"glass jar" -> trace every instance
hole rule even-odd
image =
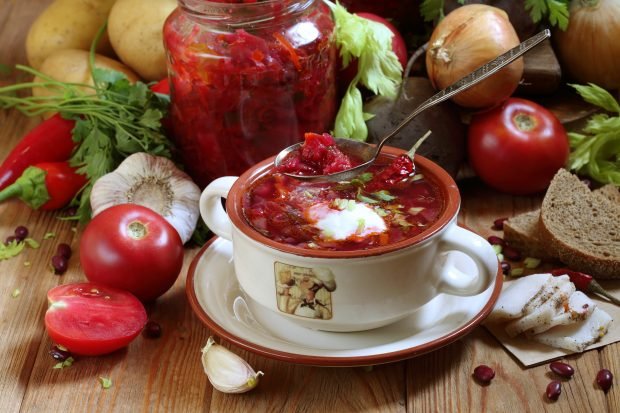
[[[216,177],[240,174],[256,163],[301,140],[305,132],[326,132],[332,128],[336,110],[335,72],[337,51],[334,41],[334,25],[329,8],[320,0],[222,0],[216,1],[194,0],[179,0],[179,7],[167,20],[164,27],[164,42],[167,50],[171,92],[171,119],[174,138],[188,172],[202,188]]]

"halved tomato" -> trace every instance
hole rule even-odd
[[[140,332],[147,321],[147,315],[144,307],[140,301],[129,292],[93,283],[74,283],[55,287],[48,291],[47,297],[50,305],[45,315],[45,323],[48,334],[54,342],[68,349],[72,354],[92,356],[106,354],[127,346]]]

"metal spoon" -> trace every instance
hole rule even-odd
[[[326,175],[299,175],[284,173],[286,175],[303,181],[348,181],[369,167],[376,159],[385,143],[391,138],[400,132],[412,119],[425,110],[432,107],[469,88],[497,72],[551,36],[550,30],[546,29],[528,39],[467,75],[463,78],[434,95],[420,105],[393,130],[382,139],[377,146],[348,138],[334,138],[337,146],[344,154],[352,156],[363,161],[361,164],[349,169]],[[278,154],[274,161],[275,167],[279,166],[288,154],[299,149],[304,142],[300,142],[284,149]]]

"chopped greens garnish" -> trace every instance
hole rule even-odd
[[[53,369],[61,369],[69,367],[73,365],[74,361],[75,361],[73,357],[69,357],[63,361],[58,363],[53,366]]]
[[[530,257],[528,257],[524,259],[524,264],[525,268],[530,269],[534,269],[538,267],[541,263],[541,259]]]
[[[374,192],[372,195],[379,199],[383,201],[387,201],[387,202],[391,201],[395,199],[395,197],[390,194],[387,190],[380,190],[382,191]]]
[[[99,380],[103,389],[107,389],[111,387],[112,385],[112,380],[108,378],[102,377],[100,375]]]
[[[56,234],[53,232],[48,232],[44,234],[43,238],[44,240],[51,239],[56,237]]]
[[[596,114],[590,117],[581,134],[572,132],[568,134],[571,151],[568,163],[568,168],[581,174],[586,175],[603,184],[610,183],[620,187],[620,104],[611,94],[604,89],[591,83],[587,85],[571,85],[582,97],[586,101],[603,109],[608,112],[612,112],[616,116],[611,116],[607,114]]]
[[[15,288],[11,294],[12,299],[13,298],[17,298],[21,293],[21,290],[17,288],[16,289]]]
[[[361,190],[358,190],[356,197],[356,198],[358,201],[370,204],[374,204],[379,203],[379,201],[375,199],[369,197],[362,194]]]
[[[35,240],[31,238],[25,238],[24,241],[25,244],[29,247],[33,249],[37,249],[40,247],[40,243]]]
[[[364,218],[359,218],[358,221],[358,223],[356,231],[358,233],[362,233],[365,228],[366,224],[366,222]]]
[[[7,260],[18,255],[24,249],[25,243],[23,242],[18,242],[16,239],[6,244],[0,242],[0,260]]]
[[[412,207],[407,211],[412,215],[416,215],[423,211],[426,208],[422,207]]]

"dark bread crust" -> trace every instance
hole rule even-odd
[[[552,260],[556,258],[550,255],[540,239],[539,230],[539,223],[540,209],[520,214],[513,217],[504,222],[504,240],[511,246],[519,250],[525,256],[540,258],[546,261]]]
[[[572,269],[584,272],[598,278],[620,278],[620,203],[613,201],[618,196],[608,188],[594,193],[574,175],[562,168],[554,177],[544,198],[540,213],[539,232],[540,239],[552,255],[557,257]]]

